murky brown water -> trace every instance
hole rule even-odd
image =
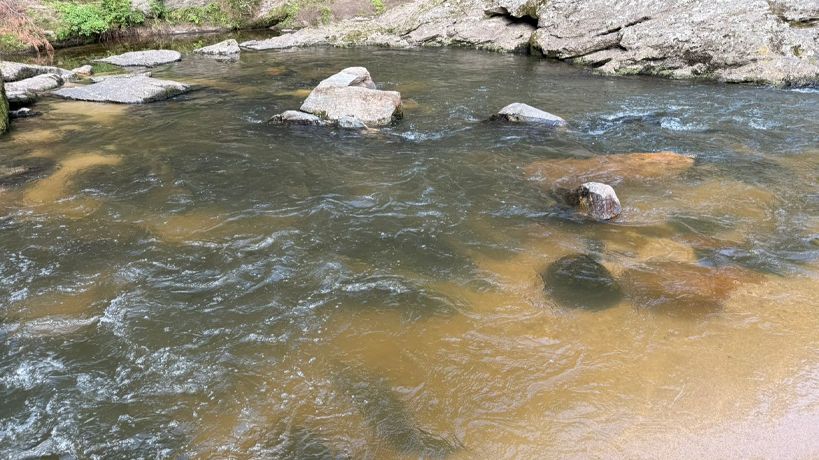
[[[0,167],[35,166],[32,180],[8,180],[0,193],[0,399],[0,451],[12,458],[57,454],[86,458],[269,458],[818,457],[819,428],[819,93],[633,78],[611,79],[534,58],[454,50],[405,51],[310,49],[278,53],[244,53],[237,63],[190,56],[153,74],[198,85],[196,91],[171,101],[136,107],[42,100],[42,117],[15,121],[14,131],[0,140]],[[383,88],[400,90],[407,103],[403,122],[378,134],[274,127],[262,122],[279,111],[296,107],[317,81],[349,65],[366,65]],[[613,182],[625,211],[615,224],[585,221],[556,203],[549,186],[577,173]],[[527,102],[566,117],[572,128],[558,131],[483,123],[492,112],[513,101]],[[618,154],[661,151],[680,153],[661,165]]]

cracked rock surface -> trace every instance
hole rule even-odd
[[[260,50],[322,45],[339,46],[367,45],[406,48],[425,46],[462,46],[505,52],[536,52],[548,57],[592,67],[604,74],[644,74],[678,78],[698,78],[730,82],[749,82],[791,86],[819,85],[819,0],[623,0],[416,0],[396,7],[372,19],[355,18],[317,28],[310,28],[268,39],[241,43],[242,48]]]

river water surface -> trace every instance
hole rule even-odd
[[[13,131],[0,140],[1,166],[36,165],[36,178],[4,183],[0,198],[0,450],[6,459],[58,454],[80,458],[451,458],[819,456],[819,93],[638,78],[607,78],[542,59],[460,50],[305,49],[291,52],[245,53],[234,63],[187,55],[180,62],[154,69],[154,76],[192,83],[196,90],[173,100],[136,107],[42,99],[40,117],[15,121]],[[392,127],[372,133],[268,126],[268,117],[298,106],[316,83],[343,67],[366,65],[381,89],[399,90],[405,100],[404,119]],[[694,158],[691,167],[613,181],[625,209],[620,219],[607,225],[584,220],[561,206],[533,171],[618,153],[672,151]],[[589,295],[582,282],[543,288],[567,259],[606,268],[615,292],[590,309],[573,301]],[[493,111],[518,100],[566,117],[570,128],[558,131],[483,122]]]

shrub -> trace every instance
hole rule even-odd
[[[143,13],[131,9],[130,0],[101,0],[101,3],[79,3],[64,1],[58,1],[54,3],[56,9],[60,16],[61,21],[56,33],[58,39],[63,40],[75,37],[91,37],[98,36],[110,30],[142,24],[145,20]]]

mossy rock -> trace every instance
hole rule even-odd
[[[0,74],[0,134],[1,134],[7,131],[9,124],[9,105],[8,101],[6,97],[2,74]]]

